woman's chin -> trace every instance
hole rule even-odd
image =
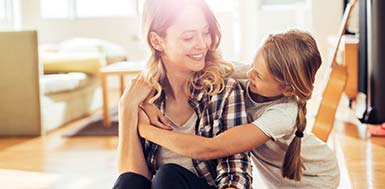
[[[201,62],[192,62],[189,67],[191,71],[197,72],[203,70],[205,65],[205,62],[203,61]]]

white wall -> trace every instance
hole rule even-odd
[[[234,14],[233,13],[219,12],[220,13],[215,13],[222,31],[222,38],[219,47],[221,51],[224,58],[228,60],[232,60],[233,57],[237,57],[238,53],[237,55],[236,43],[238,43],[234,37],[235,33],[236,26],[235,19],[236,19]]]
[[[239,58],[242,63],[252,63],[249,61],[251,61],[255,54],[256,49],[258,45],[258,39],[257,35],[259,27],[261,27],[261,23],[257,23],[257,7],[259,6],[259,2],[254,0],[244,0],[239,2],[240,28],[240,49]]]
[[[269,34],[283,32],[292,29],[300,29],[309,31],[311,27],[311,4],[309,0],[307,3],[300,3],[292,5],[272,6],[262,6],[260,1],[250,0],[240,1],[240,8],[239,12],[241,19],[241,23],[240,32],[241,34],[239,59],[243,62],[250,63],[254,57],[257,49],[265,37]]]
[[[338,29],[340,24],[342,20],[343,8],[343,4],[342,0],[312,0],[312,26],[311,30],[317,40],[319,48],[322,54],[324,62],[328,60],[328,53],[330,46],[328,43],[328,38],[330,37],[337,36]]]
[[[303,29],[311,32],[316,39],[324,61],[327,59],[329,50],[328,37],[336,35],[342,16],[342,0],[311,0],[306,4],[284,10],[272,10],[267,9],[257,10],[259,6],[259,2],[254,0],[242,0],[240,3],[241,30],[240,43],[241,48],[239,56],[240,59],[249,61],[255,54],[255,50],[266,35],[270,33],[286,31],[291,28]],[[296,10],[296,8],[304,10],[309,9],[305,12]]]
[[[329,43],[329,38],[337,36],[338,29],[342,20],[343,10],[343,4],[342,0],[312,0],[312,26],[311,30],[313,34],[317,41],[319,49],[321,53],[323,63],[322,64],[316,76],[315,87],[318,88],[323,88],[326,84],[325,78],[327,78],[330,72],[328,65],[331,56],[332,44]],[[321,97],[323,91],[317,89],[313,91],[318,91],[318,94],[313,93],[313,96]]]

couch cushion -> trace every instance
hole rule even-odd
[[[98,74],[100,68],[106,64],[105,59],[101,53],[97,52],[41,52],[39,56],[40,60],[43,65],[44,73],[72,72],[82,72],[92,74]]]
[[[81,88],[85,86],[90,82],[90,78],[91,76],[84,73],[76,72],[69,72],[71,73],[55,74],[46,74],[40,78],[40,80],[41,94],[45,94],[43,95],[57,93],[75,90]]]

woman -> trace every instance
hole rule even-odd
[[[228,77],[233,71],[231,64],[225,62],[220,58],[217,48],[221,39],[221,35],[217,21],[204,0],[147,0],[144,6],[143,24],[145,36],[152,53],[144,76],[133,81],[132,87],[126,90],[120,99],[119,110],[119,139],[118,143],[119,159],[119,172],[121,173],[113,188],[169,188],[251,188],[251,168],[248,153],[240,153],[217,159],[199,161],[175,153],[148,141],[143,141],[138,135],[138,112],[145,119],[144,112],[139,112],[139,106],[149,92],[147,85],[156,89],[156,95],[151,99],[167,117],[175,132],[199,135],[205,137],[213,137],[236,125],[246,123],[247,119],[242,91],[238,82]]]

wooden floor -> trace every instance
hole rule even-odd
[[[89,119],[88,117],[69,124],[45,136],[33,138],[0,138],[0,189],[7,189],[102,189],[111,188],[117,176],[116,167],[116,153],[117,137],[88,137],[66,138],[62,137],[61,134],[72,127]],[[365,125],[358,125],[337,121],[335,129],[330,138],[329,143],[336,152],[339,161],[341,172],[341,184],[340,188],[385,188],[385,138],[366,137],[365,132]],[[260,180],[256,179],[254,185],[259,186]]]

